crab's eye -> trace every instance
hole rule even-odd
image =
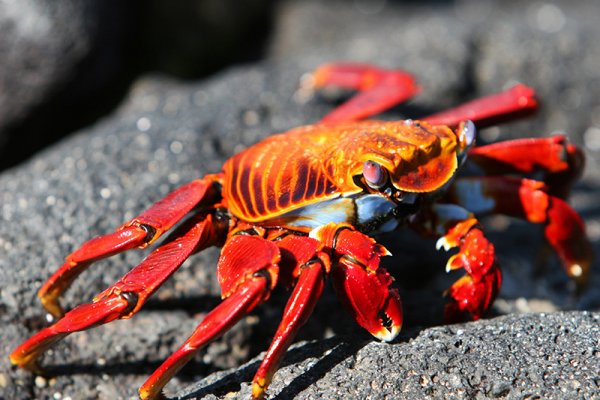
[[[374,189],[380,188],[387,183],[388,175],[386,170],[379,164],[373,161],[369,160],[364,162],[363,167],[363,175],[368,186]]]
[[[465,143],[463,144],[468,148],[469,148],[474,145],[476,134],[476,128],[473,122],[469,120],[467,120],[464,124],[462,131],[460,134],[460,140]]]

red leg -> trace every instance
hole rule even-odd
[[[209,313],[184,344],[167,359],[146,381],[139,390],[140,398],[145,399],[154,399],[160,396],[161,390],[176,373],[205,345],[219,337],[257,305],[268,298],[271,290],[277,282],[280,254],[278,248],[271,242],[256,236],[239,236],[233,236],[223,247],[219,263],[220,280],[224,299],[222,303]],[[235,276],[235,281],[225,278]]]
[[[359,93],[324,117],[321,122],[329,123],[353,121],[363,119],[384,111],[410,98],[420,91],[412,76],[406,72],[397,70],[388,70],[367,64],[345,63],[334,63],[322,66],[315,71],[310,82],[313,88],[319,89],[325,86],[337,86],[359,91]],[[483,97],[453,108],[421,119],[436,125],[457,126],[461,121],[471,120],[479,127],[494,125],[503,121],[511,120],[532,114],[538,108],[534,90],[524,85],[519,84],[503,92]]]
[[[125,296],[115,296],[117,297],[106,298],[94,303],[86,304],[81,305],[68,312],[65,316],[53,325],[42,330],[23,343],[12,352],[10,356],[11,363],[39,374],[43,372],[37,363],[38,357],[55,343],[71,333],[83,330],[112,321],[128,310],[129,306],[129,299]]]
[[[479,319],[489,308],[497,296],[501,283],[501,273],[496,260],[494,247],[483,234],[475,218],[470,218],[465,220],[447,224],[449,228],[447,234],[438,241],[438,248],[443,247],[447,250],[454,247],[459,247],[458,253],[450,257],[445,268],[449,271],[464,268],[466,274],[452,285],[446,294],[453,300],[446,306],[445,315],[447,322],[461,320],[465,312],[469,313],[475,321]]]
[[[156,249],[141,263],[115,284],[99,295],[89,304],[83,304],[66,313],[63,318],[52,325],[42,330],[15,349],[10,357],[12,363],[31,370],[39,371],[36,362],[37,358],[50,346],[70,333],[87,329],[106,323],[118,318],[128,318],[137,312],[146,299],[150,295],[196,250],[209,246],[220,240],[219,236],[225,232],[219,232],[219,225],[213,225],[212,214],[207,216],[201,215],[197,216],[177,230],[167,241]]]
[[[397,70],[389,70],[366,64],[348,63],[334,63],[324,65],[318,68],[313,74],[312,84],[315,89],[319,89],[325,86],[336,86],[360,91],[359,93],[324,117],[320,122],[329,123],[360,120],[384,111],[404,101],[418,93],[419,89],[411,75],[405,72]]]
[[[535,93],[533,89],[524,85],[519,84],[503,92],[479,98],[456,107],[421,119],[435,125],[441,125],[456,126],[461,122],[467,120],[473,121],[477,127],[485,127],[495,125],[500,122],[511,120],[530,115],[537,109],[537,102],[535,98]]]
[[[255,306],[259,304],[269,291],[267,279],[263,276],[257,276],[249,279],[240,285],[236,291],[210,312],[183,345],[166,360],[146,381],[139,389],[139,395],[141,399],[154,399],[159,397],[162,389],[179,370],[202,348],[212,341],[221,336],[243,317],[249,313]]]
[[[57,318],[65,314],[59,302],[59,297],[72,283],[76,277],[95,261],[99,260],[136,247],[145,247],[160,237],[164,232],[168,230],[192,209],[202,202],[217,202],[217,192],[211,187],[215,177],[208,177],[202,180],[196,180],[181,187],[170,194],[137,217],[124,224],[113,233],[91,239],[66,258],[66,262],[48,279],[37,293],[45,309]]]
[[[293,340],[299,329],[309,318],[323,290],[326,272],[329,268],[329,258],[322,252],[318,257],[302,266],[299,275],[297,282],[285,308],[282,320],[267,352],[253,380],[252,399],[262,399],[283,356]]]
[[[533,223],[543,224],[545,237],[560,258],[568,275],[575,280],[579,287],[583,287],[587,283],[592,257],[591,245],[585,233],[585,226],[581,217],[564,200],[547,193],[547,187],[541,182],[532,180],[509,177],[473,177],[458,179],[451,188],[450,195],[452,200],[477,213],[499,213],[520,218]]]
[[[548,138],[529,138],[505,141],[479,147],[472,148],[468,155],[468,161],[477,164],[483,171],[482,175],[532,174],[540,171],[543,175],[543,181],[548,185],[550,193],[562,198],[566,198],[572,185],[580,176],[583,170],[585,159],[582,151],[576,146],[569,143],[565,135],[558,135]]]
[[[441,235],[435,247],[447,250],[458,247],[458,252],[449,258],[446,265],[446,271],[450,271],[463,268],[466,274],[454,283],[446,293],[450,300],[445,309],[445,318],[447,322],[454,322],[464,320],[467,313],[473,319],[479,319],[489,308],[497,296],[501,283],[501,272],[496,259],[494,247],[484,235],[473,215],[463,208],[452,204],[442,204],[438,203],[418,216],[422,219],[416,222],[415,228],[422,231],[424,226],[429,226],[430,230],[423,232],[427,234]]]

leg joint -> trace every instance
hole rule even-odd
[[[147,243],[153,242],[152,241],[156,235],[157,231],[157,229],[152,226],[148,224],[142,223],[138,223],[137,226],[146,232],[146,237],[144,238],[144,242]]]
[[[127,306],[122,312],[122,317],[127,317],[131,316],[134,311],[137,307],[139,299],[139,295],[137,293],[133,292],[122,292],[118,295],[127,302]]]

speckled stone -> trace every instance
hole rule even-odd
[[[373,399],[407,398],[481,399],[492,398],[512,399],[527,398],[562,399],[569,398],[594,398],[599,395],[600,351],[598,340],[600,333],[600,314],[585,312],[543,314],[516,314],[463,325],[453,325],[416,330],[408,329],[392,344],[355,340],[351,337],[340,336],[322,341],[300,343],[291,350],[287,365],[281,367],[269,389],[269,398],[324,399],[356,398]],[[249,397],[250,385],[238,383],[249,380],[259,360],[254,360],[238,369],[217,373],[177,393],[176,399],[211,399],[215,393],[218,398],[243,399]]]
[[[599,99],[592,94],[600,78],[600,69],[590,67],[600,56],[600,27],[592,20],[600,5],[593,1],[538,3],[521,1],[497,2],[393,2],[377,13],[346,2],[287,2],[279,4],[271,44],[262,61],[229,68],[204,80],[184,82],[162,76],[139,77],[119,108],[113,113],[0,176],[0,337],[0,398],[133,399],[140,384],[186,338],[204,314],[217,304],[220,296],[214,271],[216,250],[191,258],[134,318],[73,335],[49,351],[43,362],[52,374],[41,386],[33,375],[8,365],[7,355],[21,341],[47,323],[34,293],[73,248],[92,236],[110,231],[180,184],[218,169],[226,158],[269,134],[315,121],[331,109],[333,100],[324,95],[306,99],[297,92],[300,77],[320,63],[341,58],[406,68],[416,74],[424,90],[412,101],[385,114],[385,118],[415,117],[499,89],[516,79],[534,85],[545,98],[541,114],[533,119],[480,132],[484,141],[501,137],[542,136],[562,128],[588,152],[588,163],[582,182],[574,189],[572,203],[585,219],[597,254],[600,235],[600,209],[598,205],[600,142]],[[328,288],[298,340],[309,340],[290,350],[269,392],[277,398],[392,398],[467,397],[484,398],[592,398],[598,395],[598,314],[600,307],[600,269],[596,261],[589,290],[577,298],[557,262],[552,257],[542,272],[533,268],[542,247],[539,228],[494,217],[486,223],[488,234],[495,244],[504,270],[504,285],[493,313],[509,316],[460,325],[428,328],[440,320],[441,293],[457,276],[442,273],[446,254],[436,253],[432,242],[417,242],[409,234],[381,238],[397,257],[386,260],[386,267],[394,274],[405,303],[405,330],[392,345],[374,342],[341,311],[332,316],[331,310],[341,307]],[[258,361],[242,364],[266,349],[287,295],[283,290],[206,351],[201,353],[166,388],[184,398],[247,397]],[[65,297],[68,307],[89,300],[137,263],[146,252],[133,252],[100,262],[80,277]],[[199,379],[216,371],[242,365],[237,369]]]

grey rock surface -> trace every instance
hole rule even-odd
[[[348,337],[337,337],[317,342],[303,342],[290,350],[287,365],[281,368],[269,391],[271,399],[387,399],[394,398],[417,399],[434,398],[438,399],[532,398],[555,399],[594,398],[599,397],[600,352],[598,346],[600,331],[600,313],[572,312],[568,313],[510,315],[491,320],[474,322],[468,326],[452,325],[405,332],[393,345],[370,341],[364,342]],[[249,398],[252,389],[248,382],[261,360],[253,360],[238,369],[216,373],[178,393],[176,399],[204,398]]]
[[[600,208],[598,204],[600,145],[597,86],[600,82],[600,31],[592,17],[600,8],[596,2],[484,2],[459,1],[430,8],[413,3],[390,3],[382,10],[364,10],[365,2],[285,2],[280,5],[272,42],[264,62],[240,65],[201,81],[183,82],[154,75],[138,79],[120,108],[102,120],[0,176],[0,367],[0,398],[134,399],[138,385],[186,338],[204,314],[220,300],[214,268],[217,252],[211,250],[188,261],[135,317],[67,337],[44,358],[52,376],[43,379],[8,365],[7,356],[16,345],[47,323],[34,293],[73,248],[92,236],[110,231],[180,184],[219,169],[226,158],[270,134],[315,121],[332,107],[332,99],[322,97],[306,98],[298,88],[299,77],[321,63],[337,59],[365,61],[414,71],[424,89],[414,100],[385,114],[385,118],[413,117],[500,89],[516,79],[534,86],[545,100],[540,114],[530,120],[481,131],[482,139],[548,135],[556,130],[567,130],[572,140],[585,148],[589,161],[582,181],[574,190],[572,202],[585,219],[597,255],[600,248]],[[458,276],[442,274],[445,255],[436,253],[432,242],[417,242],[409,236],[381,238],[398,255],[385,263],[394,272],[406,306],[405,332],[392,346],[373,342],[344,313],[328,289],[314,315],[297,340],[319,340],[303,343],[291,351],[269,392],[278,398],[400,397],[411,398],[445,397],[524,398],[530,393],[546,398],[598,398],[598,314],[591,312],[551,313],[560,310],[600,310],[600,266],[595,262],[589,290],[577,298],[557,262],[551,257],[541,274],[533,267],[542,247],[539,228],[495,217],[485,223],[503,264],[504,284],[494,312],[500,314],[537,311],[546,313],[515,315],[454,326],[427,328],[441,321],[442,291]],[[246,396],[257,362],[198,381],[216,370],[237,367],[266,349],[287,295],[277,292],[270,301],[197,356],[166,389],[182,398]],[[133,252],[101,262],[82,275],[65,297],[68,307],[89,300],[141,260],[144,252]]]

